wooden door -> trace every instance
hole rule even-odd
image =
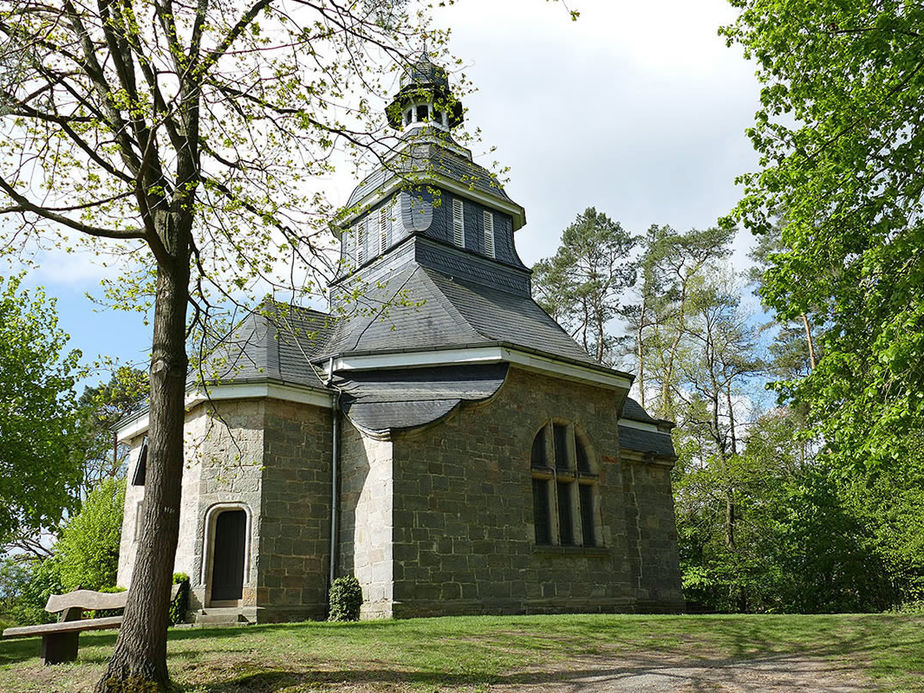
[[[244,510],[228,510],[220,513],[216,518],[214,536],[211,581],[211,602],[241,600],[242,592],[246,542],[246,514]]]

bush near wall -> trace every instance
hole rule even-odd
[[[329,621],[359,621],[360,609],[363,600],[361,588],[357,579],[352,576],[345,576],[334,579],[329,592]]]

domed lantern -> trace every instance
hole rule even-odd
[[[452,95],[446,70],[430,61],[427,53],[423,52],[418,59],[406,68],[400,82],[401,88],[386,111],[390,125],[399,130],[408,131],[415,128],[429,126],[447,131],[463,122],[463,104]]]

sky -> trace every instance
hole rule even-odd
[[[679,230],[708,227],[733,207],[741,192],[733,183],[735,176],[756,168],[756,157],[745,134],[758,107],[758,86],[752,66],[717,34],[717,27],[733,20],[734,12],[725,0],[567,0],[567,8],[581,13],[574,23],[562,3],[543,0],[460,0],[438,11],[436,23],[452,28],[451,51],[463,60],[465,75],[479,91],[464,98],[468,124],[482,129],[481,146],[472,147],[478,161],[487,167],[494,160],[510,168],[505,191],[526,209],[527,225],[516,236],[518,250],[526,265],[555,253],[562,230],[586,207],[594,206],[634,233],[643,233],[651,223],[669,224]],[[44,285],[48,294],[57,298],[60,324],[89,361],[102,354],[141,364],[147,360],[151,333],[139,314],[120,313],[95,306],[84,293],[99,294],[99,279],[104,270],[85,257],[52,255],[29,275],[28,283]],[[736,243],[735,263],[743,269],[750,240],[743,231]],[[342,178],[331,182],[333,194],[346,197],[355,181]],[[6,265],[0,272],[13,273],[18,268]],[[492,145],[497,151],[478,156]]]

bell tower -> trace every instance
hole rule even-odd
[[[446,70],[431,61],[425,51],[404,69],[399,88],[385,112],[390,126],[398,131],[399,143],[381,165],[355,188],[337,223],[341,231],[342,270],[334,287],[350,285],[352,278],[378,280],[403,263],[409,253],[421,262],[423,257],[452,256],[454,265],[485,274],[484,269],[472,269],[482,259],[497,265],[494,273],[518,275],[511,281],[528,294],[529,272],[516,253],[513,233],[525,224],[525,210],[508,197],[497,177],[473,161],[471,151],[456,142],[452,131],[464,122],[464,105],[454,97]]]

